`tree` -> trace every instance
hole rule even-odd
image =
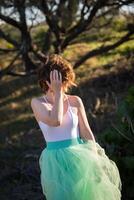
[[[55,53],[61,53],[71,44],[83,33],[88,31],[88,35],[94,28],[98,31],[105,26],[110,26],[111,19],[120,12],[120,8],[125,5],[130,6],[133,2],[133,0],[67,0],[41,0],[37,1],[31,0],[14,0],[10,1],[8,0],[4,0],[0,2],[0,19],[4,22],[10,25],[20,33],[20,37],[19,40],[12,38],[11,33],[7,34],[4,30],[0,29],[0,38],[7,41],[8,43],[12,44],[13,48],[7,49],[0,49],[1,53],[15,52],[16,54],[11,62],[8,66],[1,70],[0,77],[6,74],[15,75],[28,75],[35,72],[36,67],[37,68],[35,60],[33,57],[38,57],[42,62],[42,57],[46,55],[50,50],[51,47],[53,47]],[[74,64],[74,68],[78,67],[84,62],[91,57],[99,55],[113,49],[117,47],[123,43],[131,39],[134,32],[134,27],[133,23],[128,22],[126,25],[127,33],[114,43],[110,45],[104,45],[99,48],[90,51],[84,55]],[[42,49],[38,49],[31,35],[33,24],[37,17],[37,12],[34,11],[40,11],[43,15],[48,28],[44,33],[44,37],[43,41],[44,44]],[[14,66],[14,62],[20,57],[21,57],[25,67],[25,73],[17,73],[13,72]],[[27,13],[30,9],[34,13],[34,17],[31,19],[32,21],[31,25],[28,26]],[[105,19],[103,25],[99,20],[103,18]]]

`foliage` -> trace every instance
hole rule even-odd
[[[133,176],[134,166],[134,115],[134,87],[130,87],[126,96],[124,100],[118,107],[116,125],[112,123],[112,125],[109,129],[104,131],[100,136],[99,138],[101,143],[103,144],[107,144],[106,146],[106,150],[111,158],[115,160],[117,162],[121,176],[122,181],[123,185],[123,190],[122,194],[124,200],[130,200],[134,199],[134,193],[132,188],[134,188]]]

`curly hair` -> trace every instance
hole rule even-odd
[[[66,93],[67,92],[69,87],[70,89],[72,86],[76,86],[77,88],[77,84],[75,82],[75,73],[74,73],[72,65],[65,59],[61,56],[57,54],[51,54],[46,57],[47,59],[44,58],[43,64],[37,69],[38,81],[39,84],[44,94],[45,92],[45,95],[49,88],[46,82],[47,80],[50,84],[50,72],[55,69],[61,72],[62,77],[63,89]]]

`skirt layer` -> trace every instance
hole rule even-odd
[[[90,140],[85,140],[78,138],[73,139],[54,142],[48,142],[46,148],[42,152],[39,158],[39,164],[41,172],[40,176],[41,180],[41,184],[43,193],[46,196],[47,200],[121,200],[121,193],[122,185],[118,168],[114,161],[113,161],[105,154],[105,150],[97,143]]]

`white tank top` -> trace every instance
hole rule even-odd
[[[55,126],[50,126],[45,123],[41,121],[38,122],[40,128],[46,141],[46,142],[59,141],[69,139],[75,138],[79,137],[78,118],[77,114],[74,113],[72,107],[70,105],[69,100],[67,96],[66,94],[66,96],[68,104],[68,108],[65,114],[64,113],[62,124],[59,126],[53,127]],[[43,96],[45,100],[46,103],[48,103],[48,102],[45,97],[46,96]]]

